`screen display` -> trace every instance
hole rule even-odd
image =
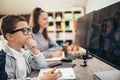
[[[111,65],[117,68],[118,69],[120,69],[120,22],[117,23],[115,18],[108,18],[101,20],[101,23],[99,24],[96,23],[92,24],[92,34],[90,38],[89,47],[89,51],[95,56],[106,62]],[[120,13],[118,19],[120,20]]]

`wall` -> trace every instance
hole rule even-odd
[[[8,14],[30,14],[35,7],[40,7],[46,11],[53,11],[60,10],[58,11],[65,10],[69,10],[73,8],[80,7],[82,7],[86,5],[87,1],[88,0],[0,0],[0,13],[1,15]]]
[[[98,10],[102,8],[106,7],[115,3],[120,2],[120,0],[88,0],[88,1],[85,8],[86,8],[86,13],[89,13],[95,10]]]

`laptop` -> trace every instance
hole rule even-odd
[[[76,80],[76,78],[73,68],[57,68],[58,71],[59,69],[62,73],[62,77],[61,77],[56,80]],[[42,76],[43,76],[44,73],[52,69],[50,68],[46,69],[41,69],[39,73],[38,78]]]
[[[94,75],[94,80],[120,80],[120,71],[118,70],[109,70],[111,71],[107,71],[95,72]]]

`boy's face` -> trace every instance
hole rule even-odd
[[[31,33],[30,30],[29,31],[30,27],[28,26],[27,22],[24,21],[19,21],[19,22],[17,22],[16,27],[14,30],[19,30],[17,32],[14,32],[13,34],[11,34],[12,35],[12,39],[11,39],[13,42],[15,42],[16,44],[18,44],[18,45],[24,45],[27,39],[31,38]],[[25,29],[25,30],[22,30],[22,29]],[[20,29],[21,29],[21,30]]]

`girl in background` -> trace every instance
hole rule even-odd
[[[48,16],[47,12],[44,11],[40,8],[35,8],[33,11],[33,13],[31,15],[29,24],[31,24],[28,26],[32,27],[33,34],[32,35],[33,39],[37,42],[37,48],[44,54],[45,58],[58,57],[62,56],[62,50],[59,50],[60,47],[57,45],[59,44],[57,44],[50,39],[48,35],[47,28],[49,25]]]

